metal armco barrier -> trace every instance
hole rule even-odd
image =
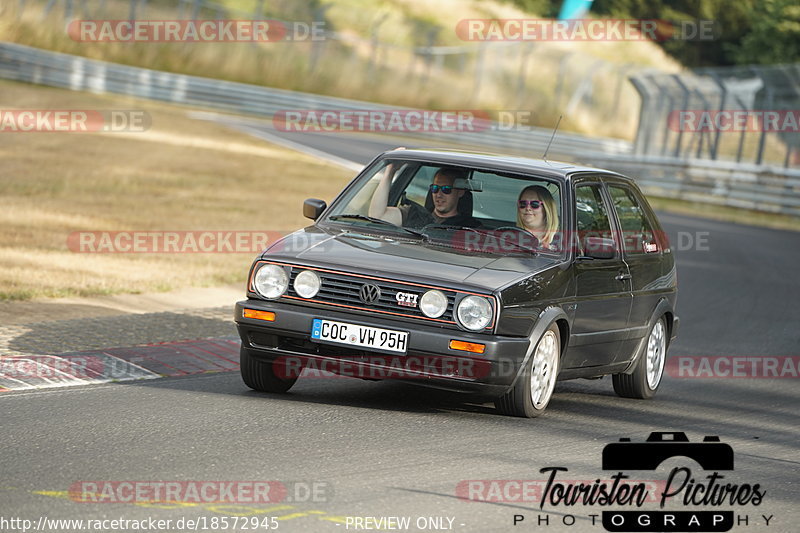
[[[586,163],[612,170],[637,178],[637,182],[648,195],[681,199],[710,204],[723,205],[800,217],[800,169],[788,169],[780,166],[760,165],[697,159],[680,159],[663,157],[623,155],[611,156],[594,155],[584,159]]]
[[[401,108],[368,102],[289,91],[246,84],[163,72],[94,60],[3,42],[0,46],[0,78],[95,93],[113,93],[258,117],[270,117],[279,111],[323,109],[328,110],[396,110]],[[633,155],[632,144],[623,140],[591,137],[558,132],[549,153],[618,171],[638,179],[645,191],[651,194],[800,216],[800,170],[769,166],[708,160]],[[553,132],[549,129],[527,128],[523,129],[491,129],[480,132],[414,132],[412,137],[432,140],[463,141],[466,134],[472,143],[501,149],[523,150],[537,156],[543,152]]]
[[[278,111],[295,110],[397,110],[402,108],[361,101],[296,92],[240,83],[169,73],[99,61],[8,43],[0,43],[0,77],[20,81],[98,93],[113,93],[262,117],[270,117]],[[534,128],[528,131],[500,130],[467,133],[472,141],[487,146],[525,148],[542,154],[552,134],[550,129]],[[582,152],[629,153],[633,150],[631,143],[622,140],[598,138],[562,133],[555,138],[551,153],[573,154]],[[414,132],[415,137],[430,138],[457,141],[462,140],[464,133],[454,132]]]

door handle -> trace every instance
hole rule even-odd
[[[626,280],[630,280],[632,277],[630,273],[620,273],[614,278],[617,280],[622,281]]]

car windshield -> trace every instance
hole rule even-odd
[[[512,254],[563,254],[560,238],[563,223],[561,185],[554,180],[491,170],[398,159],[386,159],[376,164],[361,176],[333,206],[321,224],[332,223],[349,226],[351,230],[394,234],[437,246],[449,246],[466,252]]]

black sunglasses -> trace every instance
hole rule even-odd
[[[542,206],[544,205],[543,202],[536,200],[532,200],[528,201],[524,200],[519,200],[518,204],[520,209],[525,209],[529,204],[532,209],[537,209]]]
[[[435,184],[431,184],[429,188],[431,193],[437,193],[440,189],[443,194],[448,195],[453,191],[454,187],[452,186],[442,186]]]

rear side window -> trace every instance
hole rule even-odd
[[[651,223],[635,194],[628,188],[609,184],[608,189],[621,226],[623,246],[626,253],[630,255],[659,252],[659,246]]]

